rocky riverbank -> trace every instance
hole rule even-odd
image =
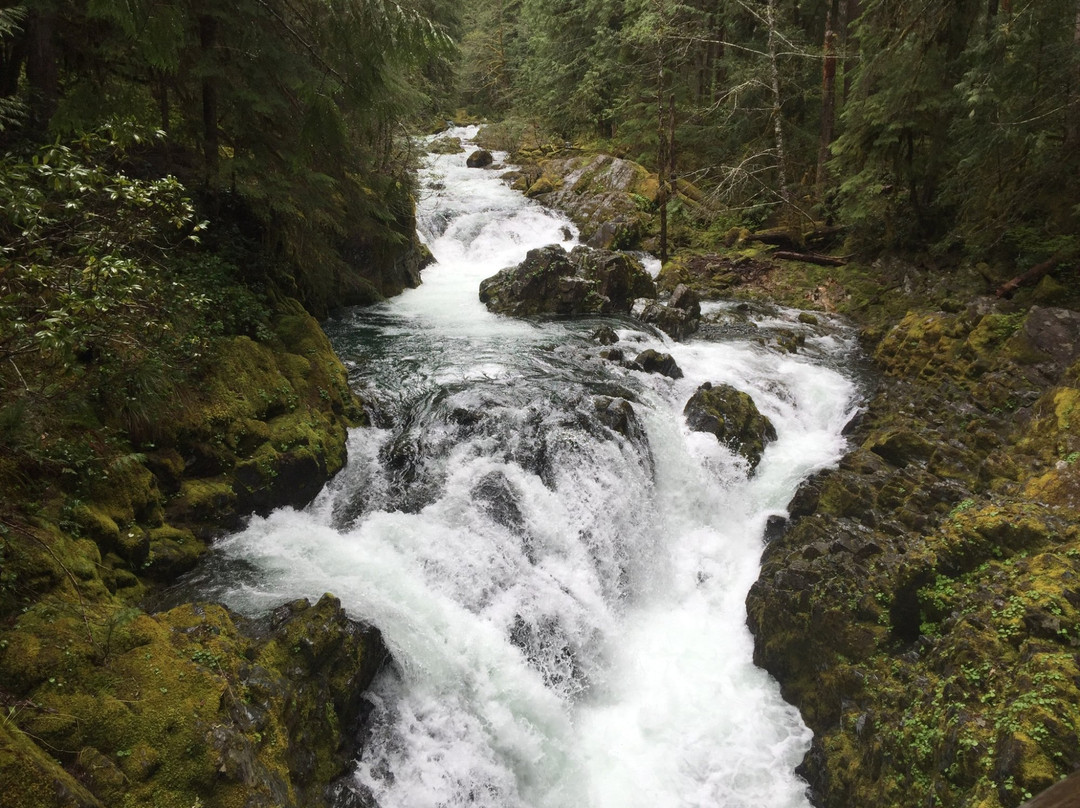
[[[250,514],[287,504],[302,506],[345,461],[346,428],[364,419],[341,364],[315,320],[295,301],[279,299],[265,336],[221,338],[190,389],[147,416],[155,431],[138,449],[119,454],[113,445],[102,460],[74,467],[54,480],[18,478],[18,469],[2,468],[9,491],[23,495],[7,502],[0,521],[0,794],[12,806],[276,806],[329,804],[356,756],[362,693],[387,655],[377,632],[350,620],[332,596],[287,605],[255,623],[213,604],[189,603],[154,614],[150,596],[196,564],[213,537]]]
[[[962,312],[911,312],[887,332],[873,353],[884,378],[851,436],[852,449],[839,468],[811,480],[790,505],[791,525],[765,551],[761,574],[748,599],[749,623],[756,636],[756,661],[774,674],[816,733],[804,770],[819,805],[899,806],[903,805],[1014,806],[1080,766],[1077,750],[1080,619],[1079,434],[1073,409],[1079,399],[1080,313],[1060,308],[1003,309],[978,300]]]

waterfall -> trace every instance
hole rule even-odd
[[[628,317],[525,321],[492,315],[477,300],[478,283],[535,247],[575,239],[573,225],[508,188],[493,170],[467,169],[464,154],[428,157],[419,208],[422,235],[436,259],[419,288],[381,305],[341,313],[326,328],[350,372],[351,382],[371,408],[373,426],[352,430],[349,464],[305,511],[279,510],[220,542],[218,551],[252,565],[257,573],[231,585],[223,599],[238,610],[256,614],[285,600],[334,592],[352,616],[378,626],[394,658],[371,692],[370,736],[355,777],[383,808],[478,806],[496,808],[806,807],[805,784],[794,773],[812,737],[795,709],[784,703],[774,680],[754,666],[743,600],[757,573],[768,516],[781,513],[803,478],[839,460],[857,391],[845,365],[856,350],[852,334],[825,316],[818,325],[800,323],[794,311],[773,308],[747,317],[732,304],[706,305],[717,338],[675,343]],[[687,430],[681,408],[706,380],[747,391],[777,430],[755,473],[710,435]],[[591,335],[600,324],[614,327],[629,358],[649,347],[672,354],[686,375],[677,381],[602,359]],[[760,336],[778,328],[800,331],[807,339],[798,356],[770,348]],[[467,142],[474,129],[453,132]]]

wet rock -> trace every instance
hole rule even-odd
[[[493,155],[488,151],[483,149],[479,149],[470,154],[467,158],[466,163],[468,168],[483,168],[493,164]]]
[[[684,310],[672,308],[656,301],[647,304],[641,313],[640,319],[644,322],[655,326],[675,340],[684,340],[696,330],[697,322]]]
[[[570,315],[592,313],[627,313],[634,299],[655,294],[655,287],[651,278],[636,260],[625,254],[578,247],[568,254],[561,245],[549,245],[529,252],[522,264],[503,270],[480,284],[479,298],[491,311],[518,316],[545,314]]]
[[[647,349],[637,355],[634,362],[646,372],[659,374],[674,379],[679,379],[683,377],[683,373],[672,356],[667,353],[661,353],[653,349]]]
[[[464,152],[464,148],[458,138],[451,136],[444,136],[431,141],[428,146],[428,152],[432,154],[458,154]]]
[[[609,326],[602,326],[592,334],[592,339],[602,345],[612,345],[619,341],[617,333]]]
[[[765,529],[764,536],[766,542],[771,542],[781,537],[788,524],[788,519],[779,515],[770,515],[767,520]]]
[[[651,301],[645,306],[640,315],[641,321],[654,325],[677,341],[685,339],[698,329],[701,315],[700,300],[696,292],[685,285],[679,285],[666,303]]]
[[[701,317],[700,295],[690,287],[684,284],[679,284],[672,293],[668,303],[669,307],[685,311],[693,319],[697,319]]]
[[[493,471],[479,480],[472,490],[472,499],[480,504],[493,521],[515,532],[520,532],[524,525],[524,517],[517,500],[517,494],[503,472]]]
[[[635,441],[644,441],[646,437],[644,430],[631,403],[624,399],[599,396],[593,399],[594,407],[598,420],[603,424],[618,433]]]
[[[684,407],[684,414],[687,424],[692,430],[711,433],[724,445],[747,460],[752,473],[759,463],[767,443],[776,440],[776,432],[771,422],[760,413],[749,395],[728,385],[715,386],[705,382],[694,394]]]

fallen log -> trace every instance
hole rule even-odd
[[[753,232],[745,236],[745,240],[773,245],[790,251],[801,251],[808,245],[819,245],[844,232],[845,228],[838,226],[823,225],[800,233],[784,227],[773,228]]]
[[[808,252],[798,252],[786,250],[779,250],[771,253],[770,257],[780,260],[800,261],[813,264],[825,266],[844,266],[847,262],[846,258],[830,256],[818,253]]]
[[[1022,275],[1013,278],[999,287],[996,292],[996,298],[1010,297],[1020,286],[1037,282],[1065,259],[1064,253],[1059,251],[1045,261],[1035,265]]]

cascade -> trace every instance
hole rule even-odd
[[[845,449],[841,431],[856,407],[857,387],[847,368],[858,347],[841,322],[799,323],[795,311],[769,308],[748,316],[731,304],[707,304],[717,337],[677,343],[628,317],[535,321],[493,316],[477,300],[478,283],[538,246],[575,239],[571,223],[506,187],[495,171],[468,169],[463,154],[430,156],[421,174],[420,229],[436,260],[419,287],[381,305],[343,312],[325,325],[358,391],[371,408],[373,425],[351,432],[349,464],[306,510],[279,509],[220,542],[218,551],[253,570],[218,593],[232,608],[255,614],[286,600],[334,592],[352,616],[377,625],[394,657],[370,694],[369,739],[357,769],[357,784],[384,808],[459,806],[529,808],[806,807],[805,784],[793,773],[809,746],[810,733],[769,675],[754,667],[743,599],[757,574],[766,521],[783,510],[803,478],[838,461]],[[681,408],[706,380],[747,391],[777,430],[755,473],[710,435],[687,430]],[[629,358],[648,347],[672,354],[684,373],[682,380],[643,373],[603,359],[591,334],[602,324],[614,327]],[[769,348],[759,336],[779,328],[800,331],[807,339],[798,356]],[[452,132],[466,142],[475,128]]]

